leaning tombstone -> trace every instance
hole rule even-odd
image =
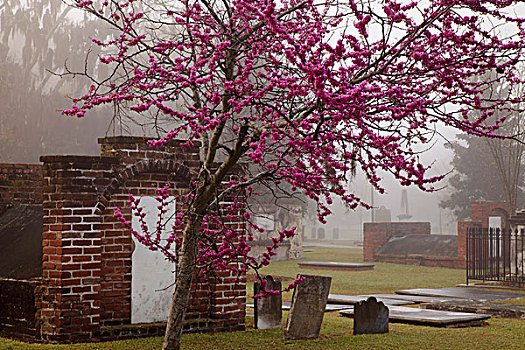
[[[292,302],[288,317],[284,334],[284,339],[288,340],[317,338],[319,335],[330,288],[331,281],[331,277],[311,275],[305,275],[299,274],[298,278],[305,277],[304,281],[295,287],[292,299]]]
[[[254,306],[254,323],[256,329],[278,329],[282,328],[282,294],[274,295],[267,297],[255,299]],[[281,290],[281,281],[274,281],[272,276],[268,275],[263,278],[266,282],[266,290]],[[258,282],[254,282],[254,293],[258,295],[261,291],[261,284]]]
[[[354,305],[354,335],[363,334],[380,334],[389,332],[389,327],[388,323],[389,317],[389,309],[385,306],[383,302],[378,302],[375,297],[369,297],[366,301],[363,300]]]

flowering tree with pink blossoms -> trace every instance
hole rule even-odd
[[[162,114],[173,119],[173,128],[162,139],[150,141],[150,147],[160,147],[170,139],[185,137],[189,146],[198,139],[202,144],[202,164],[187,196],[188,207],[177,212],[171,238],[163,242],[158,234],[163,228],[162,210],[156,230],[149,231],[144,223],[141,232],[132,231],[142,242],[177,263],[176,285],[164,345],[164,349],[178,349],[192,278],[196,270],[231,269],[239,273],[266,265],[281,241],[295,233],[293,228],[281,232],[261,261],[250,259],[246,239],[224,225],[226,219],[243,212],[243,200],[236,200],[235,194],[240,190],[244,196],[254,195],[253,186],[260,183],[283,184],[317,202],[319,219],[323,221],[335,196],[339,197],[351,207],[369,206],[344,187],[354,167],[359,168],[378,191],[383,191],[378,170],[389,172],[405,186],[414,185],[426,191],[434,191],[433,185],[443,176],[427,176],[429,166],[419,163],[418,152],[430,143],[442,124],[474,135],[494,137],[493,132],[504,120],[505,112],[518,108],[521,97],[514,88],[521,83],[517,71],[524,56],[524,20],[513,13],[514,1],[448,0],[413,1],[301,0],[83,0],[75,4],[113,27],[115,34],[109,41],[92,40],[106,52],[98,58],[112,69],[106,80],[94,80],[88,93],[76,99],[71,109],[62,113],[83,118],[87,110],[109,102],[140,114]],[[494,83],[507,85],[509,91],[504,97],[486,94]],[[228,175],[242,162],[251,170],[232,178]],[[165,208],[167,189],[159,189],[159,208]],[[142,213],[137,199],[130,198],[131,206],[140,218]],[[496,109],[501,118],[489,124]],[[469,116],[474,109],[478,117],[474,121]],[[132,230],[131,225],[120,215],[121,221]],[[478,80],[489,75],[491,80]]]

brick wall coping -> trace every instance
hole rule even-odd
[[[35,169],[41,168],[41,164],[35,164],[17,163],[0,163],[0,167],[7,167],[7,166],[15,168],[37,168]]]
[[[109,137],[98,138],[97,140],[99,144],[135,144],[146,143],[147,140],[159,139],[154,137],[136,136],[113,136]],[[172,146],[179,145],[185,142],[189,141],[189,139],[175,139],[167,142],[165,145]],[[201,147],[201,142],[193,140],[194,147]]]
[[[46,163],[69,162],[99,162],[111,164],[116,164],[121,163],[119,159],[115,157],[103,157],[97,156],[65,155],[51,155],[47,156],[41,156],[39,161]]]

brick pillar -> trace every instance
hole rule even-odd
[[[246,275],[238,276],[230,271],[223,271],[218,274],[220,278],[214,280],[212,287],[212,294],[211,317],[217,322],[215,326],[215,331],[237,331],[245,329],[246,284]],[[246,223],[242,215],[232,217],[225,225],[230,229],[235,230],[245,237]],[[244,200],[244,195],[238,192],[235,197],[240,200]],[[226,200],[231,201],[228,197]]]
[[[107,158],[76,156],[48,156],[40,158],[44,165],[43,208],[44,212],[43,223],[43,275],[41,321],[41,333],[43,341],[54,342],[72,342],[97,340],[100,332],[100,302],[99,298],[101,259],[101,232],[93,227],[100,223],[100,216],[94,213],[98,197],[95,183],[105,180],[107,173],[115,161]]]
[[[374,255],[376,250],[383,246],[387,242],[391,235],[390,223],[364,223],[363,228],[363,261],[375,261]]]
[[[466,268],[467,250],[467,233],[468,229],[478,226],[481,227],[481,222],[457,222],[458,245],[458,249],[457,268]]]
[[[215,331],[237,331],[245,329],[245,316],[246,294],[246,276],[244,275],[237,280],[237,276],[228,271],[218,272],[219,279],[215,280],[211,287],[212,291],[211,317],[215,322]]]

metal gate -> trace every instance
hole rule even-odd
[[[525,229],[500,229],[490,228],[472,227],[467,230],[467,248],[466,275],[468,284],[469,280],[498,281],[515,284],[520,286],[525,283],[524,268]]]

